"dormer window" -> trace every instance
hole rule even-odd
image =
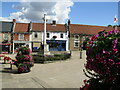
[[[19,34],[19,40],[24,40],[24,34]]]
[[[60,38],[63,38],[63,34],[60,34]]]
[[[50,36],[50,33],[47,33],[47,38],[51,37]]]
[[[39,37],[38,36],[37,32],[35,32],[34,35],[35,38]]]

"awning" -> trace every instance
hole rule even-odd
[[[7,43],[0,43],[0,45],[11,45],[13,44]]]

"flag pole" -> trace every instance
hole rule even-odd
[[[117,20],[116,14],[114,18],[114,23],[117,23],[118,19]],[[115,30],[117,30],[117,25],[115,25]]]

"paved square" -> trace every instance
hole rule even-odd
[[[69,60],[65,61],[60,61],[52,63],[44,64],[35,64],[34,67],[31,68],[31,72],[27,73],[18,74],[13,70],[6,70],[11,66],[8,64],[3,64],[3,68],[5,68],[7,69],[3,71],[2,76],[2,83],[2,88],[43,88],[43,90],[46,88],[78,88],[78,90],[79,90],[79,87],[83,84],[83,80],[87,78],[86,77],[83,72],[84,65],[86,56],[85,55],[85,51],[83,51],[82,59],[80,59],[80,52],[78,51],[72,51],[72,56]],[[2,73],[2,70],[1,71]]]

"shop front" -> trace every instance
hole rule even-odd
[[[13,41],[13,51],[12,49],[13,53],[15,52],[20,48],[28,44],[30,49],[31,49],[31,45],[29,41]]]
[[[46,41],[49,46],[49,51],[66,51],[66,41],[64,40],[48,40]]]
[[[39,52],[41,48],[41,42],[32,42],[32,52]]]
[[[0,53],[5,54],[11,53],[10,52],[10,45],[12,44],[6,43],[0,43],[0,47],[1,49]]]

